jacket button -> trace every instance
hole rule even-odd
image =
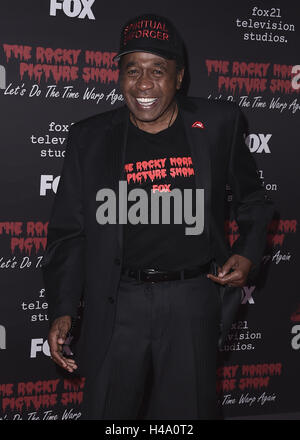
[[[114,303],[114,298],[110,296],[109,295],[108,299],[110,303]]]
[[[119,258],[115,258],[114,262],[115,262],[116,265],[120,265],[121,264],[121,260]]]

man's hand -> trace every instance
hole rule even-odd
[[[71,316],[63,316],[54,320],[48,335],[48,341],[50,348],[51,357],[53,361],[63,368],[72,373],[77,367],[75,360],[64,357],[62,353],[63,345],[65,342],[67,334],[71,327]]]
[[[207,274],[207,277],[216,282],[223,285],[227,284],[228,286],[237,287],[241,287],[246,285],[247,281],[248,274],[253,263],[247,258],[240,255],[234,254],[229,258],[223,266],[218,268],[218,277],[211,274]],[[234,271],[230,272],[231,268]]]

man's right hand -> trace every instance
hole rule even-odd
[[[70,372],[74,372],[73,371],[78,368],[74,360],[63,356],[63,346],[66,340],[67,334],[71,327],[71,316],[66,316],[59,317],[54,320],[50,329],[48,337],[48,341],[50,349],[51,357],[56,364]]]

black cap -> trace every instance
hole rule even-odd
[[[177,60],[180,64],[184,64],[184,52],[182,39],[174,26],[169,20],[164,17],[151,14],[144,14],[129,20],[122,28],[120,42],[120,49],[118,53],[114,58],[115,61],[118,61],[122,55],[133,52],[148,52],[156,54],[165,58]]]

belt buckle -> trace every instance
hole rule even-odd
[[[151,269],[142,270],[143,277],[141,277],[142,280],[148,282],[154,283],[160,281],[164,280],[163,279],[161,275],[162,271],[161,271],[157,268],[149,268]],[[148,278],[148,276],[149,274],[152,279],[152,280]],[[153,275],[153,279],[152,277]]]

